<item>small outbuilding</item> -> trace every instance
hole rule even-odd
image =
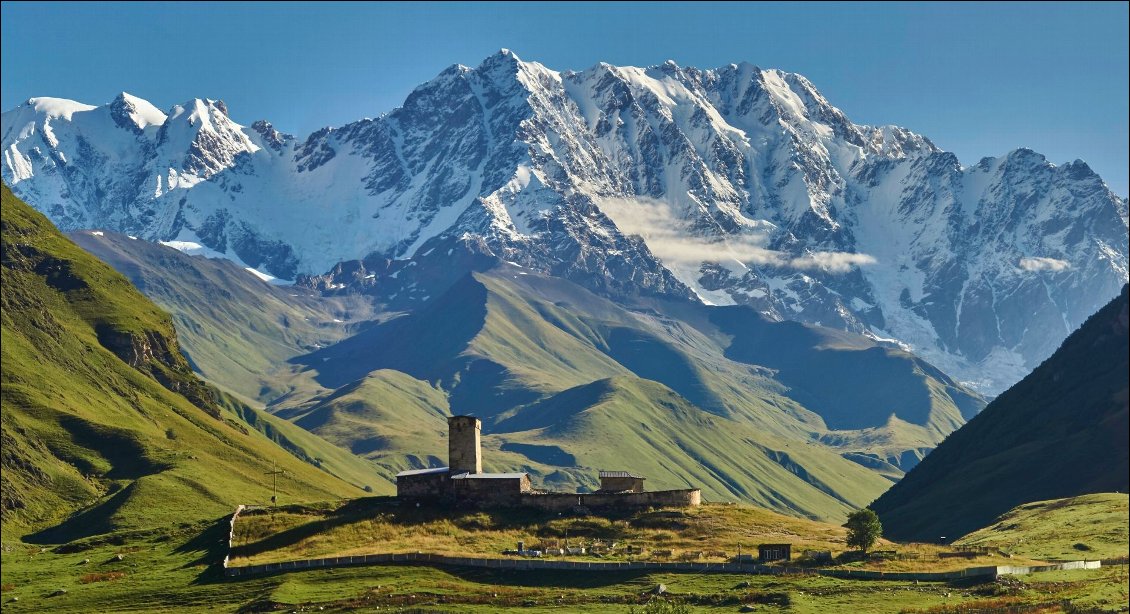
[[[597,474],[600,480],[600,488],[598,492],[607,493],[632,492],[641,493],[645,491],[643,482],[645,478],[626,471],[602,471]]]
[[[787,561],[791,560],[791,544],[758,544],[759,562],[763,563],[777,561]]]

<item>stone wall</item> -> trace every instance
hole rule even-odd
[[[578,506],[593,508],[676,507],[693,507],[701,505],[701,491],[696,489],[660,491],[619,493],[524,493],[520,499],[521,505],[551,511],[566,511]]]
[[[449,432],[449,466],[452,475],[467,472],[476,474],[482,472],[481,447],[480,443],[481,433],[481,421],[471,416],[453,416],[448,418]]]
[[[402,476],[397,476],[397,497],[402,498],[438,498],[446,495],[448,491],[448,475],[445,471],[438,473],[430,473]]]
[[[471,502],[483,505],[518,505],[522,493],[530,491],[530,482],[527,475],[520,478],[474,478],[454,479],[450,481],[452,493],[457,502]]]
[[[1049,571],[1079,569],[1099,569],[1102,563],[1093,561],[1031,567],[975,567],[949,572],[890,572],[855,570],[832,570],[736,563],[676,562],[654,562],[650,561],[618,562],[576,561],[535,559],[455,557],[422,553],[396,553],[347,556],[292,561],[251,566],[232,567],[225,564],[224,574],[229,577],[276,573],[301,570],[355,565],[414,564],[523,570],[550,570],[606,573],[612,571],[642,570],[647,571],[706,573],[783,574],[803,574],[829,576],[848,579],[903,581],[944,582],[969,578],[995,578],[1000,575],[1020,575]]]
[[[600,491],[618,492],[630,491],[633,492],[644,492],[644,479],[636,477],[605,477],[600,480],[601,484]]]

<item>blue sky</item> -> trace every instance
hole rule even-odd
[[[901,125],[927,136],[968,164],[1025,145],[1054,161],[1086,160],[1120,196],[1128,194],[1128,4],[1039,3],[839,4],[615,4],[447,3],[417,4],[223,4],[217,3],[67,4],[3,2],[0,12],[0,106],[9,110],[30,96],[58,96],[100,105],[125,90],[166,108],[194,97],[223,99],[239,123],[268,119],[284,131],[304,135],[324,125],[338,125],[391,110],[417,85],[454,63],[474,65],[503,46],[554,69],[584,69],[600,61],[624,65],[653,65],[671,59],[684,66],[713,67],[740,61],[802,73],[857,123]]]

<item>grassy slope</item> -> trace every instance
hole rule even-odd
[[[1127,442],[1130,381],[1128,374],[1128,298],[1126,286],[1121,295],[1094,315],[1064,342],[1059,350],[1023,380],[1002,394],[979,415],[949,437],[917,467],[873,504],[888,534],[900,539],[934,540],[941,536],[957,536],[991,523],[994,518],[1021,504],[1097,492],[1126,492],[1130,483],[1130,455]]]
[[[992,553],[972,559],[937,557],[948,549],[922,544],[903,545],[882,541],[875,548],[913,554],[915,558],[862,560],[847,553],[844,527],[801,519],[746,505],[709,504],[694,508],[630,510],[608,516],[577,516],[523,509],[462,510],[402,507],[392,498],[369,498],[336,505],[298,506],[248,511],[236,524],[232,564],[242,566],[318,557],[403,552],[423,552],[492,559],[521,542],[531,549],[561,547],[618,544],[599,554],[567,556],[574,560],[682,560],[687,553],[698,553],[694,558],[705,561],[727,561],[739,552],[755,554],[758,543],[792,543],[795,564],[813,564],[803,558],[804,550],[827,550],[837,559],[823,565],[887,571],[947,571],[975,565],[1019,564],[1034,561]],[[644,554],[626,551],[628,545],[647,550]]]
[[[954,543],[961,545],[996,547],[1010,553],[1033,558],[1078,560],[1084,558],[1092,560],[1127,556],[1130,543],[1128,528],[1130,521],[1130,497],[1124,493],[1099,493],[1063,499],[1030,503],[1016,507],[1000,517],[991,525],[966,535]]]
[[[654,487],[700,484],[712,499],[745,499],[803,515],[838,518],[848,507],[865,503],[940,439],[940,432],[963,419],[955,408],[966,393],[909,355],[882,349],[860,337],[811,327],[767,322],[754,312],[668,304],[632,311],[566,282],[505,265],[467,277],[417,312],[368,327],[345,324],[353,334],[336,344],[293,358],[291,369],[262,365],[300,351],[319,334],[344,334],[341,328],[295,324],[343,314],[308,297],[283,296],[293,289],[269,288],[229,264],[188,257],[117,235],[76,235],[136,279],[186,324],[185,341],[199,369],[247,397],[271,401],[271,411],[380,465],[387,477],[404,468],[445,463],[444,416],[468,412],[486,419],[486,465],[496,469],[527,469],[546,486],[563,489],[594,486],[593,469],[625,461],[592,445],[593,433],[632,442],[640,471],[648,470]],[[804,404],[811,403],[836,420],[836,404],[811,392],[820,382],[796,379],[804,360],[826,360],[828,373],[856,363],[858,354],[878,357],[869,368],[895,384],[890,391],[845,375],[840,383],[857,407],[866,405],[868,391],[885,401],[870,429],[843,429],[871,418],[828,429],[822,416]],[[522,413],[552,407],[562,421],[593,406],[582,392],[611,377],[617,382],[616,401],[603,403],[602,426],[573,431],[573,438],[540,442],[543,433],[520,426]],[[687,433],[666,429],[663,437],[650,437],[638,423],[670,423],[666,407],[673,391],[687,410],[673,421]],[[920,425],[887,416],[892,413],[921,421]],[[821,447],[855,460],[847,464]],[[247,369],[228,368],[236,357]],[[281,339],[269,340],[274,326]]]
[[[772,438],[742,422],[704,412],[664,385],[640,378],[624,377],[598,381],[564,392],[534,406],[499,424],[499,439],[547,448],[555,447],[575,457],[579,466],[595,469],[628,469],[648,477],[648,489],[701,487],[707,500],[750,501],[771,509],[813,518],[838,519],[868,502],[869,493],[880,493],[890,485],[886,479],[814,444]]]
[[[719,500],[743,499],[810,517],[839,518],[852,507],[863,505],[889,485],[889,480],[805,441],[821,427],[820,419],[781,395],[777,384],[754,368],[726,360],[708,338],[690,326],[669,336],[685,340],[681,346],[663,340],[653,327],[674,325],[655,317],[633,315],[564,281],[514,274],[512,270],[470,276],[422,312],[374,328],[303,359],[328,388],[374,370],[373,374],[311,404],[274,409],[339,444],[383,460],[391,469],[444,463],[444,421],[447,411],[485,417],[486,465],[495,469],[529,469],[543,484],[560,489],[595,486],[595,470],[631,462],[632,469],[648,474],[652,488],[702,486],[708,498]],[[706,411],[662,384],[637,377],[624,363],[653,378],[669,381],[715,411]],[[437,388],[448,390],[450,407],[443,404]],[[608,394],[591,394],[585,391],[603,387]],[[663,435],[639,428],[645,422]],[[580,413],[583,427],[573,420]],[[539,426],[530,426],[533,413]]]
[[[293,420],[295,424],[330,440],[348,443],[353,454],[382,459],[409,454],[430,454],[436,447],[436,460],[446,455],[438,453],[437,442],[443,445],[447,427],[446,417],[450,415],[445,395],[439,390],[402,372],[391,370],[376,370],[328,395],[301,406],[278,412],[278,416]]]
[[[36,539],[64,539],[114,530],[218,516],[240,502],[267,500],[271,493],[263,474],[276,465],[289,473],[279,489],[286,499],[308,500],[356,494],[358,490],[286,452],[256,430],[248,429],[238,415],[215,401],[214,393],[196,379],[179,353],[171,320],[111,268],[88,255],[56,231],[47,219],[15,198],[3,188],[3,386],[2,390],[3,474],[3,535],[60,525],[39,534]]]
[[[272,286],[227,260],[193,257],[156,243],[134,240],[119,233],[82,231],[69,234],[70,239],[126,276],[160,307],[172,314],[180,339],[195,367],[206,379],[246,398],[267,402],[290,392],[286,360],[333,343],[354,333],[372,316],[372,304],[360,297],[319,297],[302,288]]]

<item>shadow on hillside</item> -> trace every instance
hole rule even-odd
[[[224,580],[222,561],[227,554],[228,546],[229,516],[224,516],[209,525],[201,532],[174,549],[176,553],[194,557],[180,567],[187,568],[201,565],[205,566],[203,571],[194,579],[193,584],[206,584]]]
[[[113,519],[120,509],[129,501],[135,489],[135,483],[131,483],[102,503],[74,514],[62,523],[25,536],[24,541],[35,544],[61,544],[93,536],[113,532],[117,527]]]

